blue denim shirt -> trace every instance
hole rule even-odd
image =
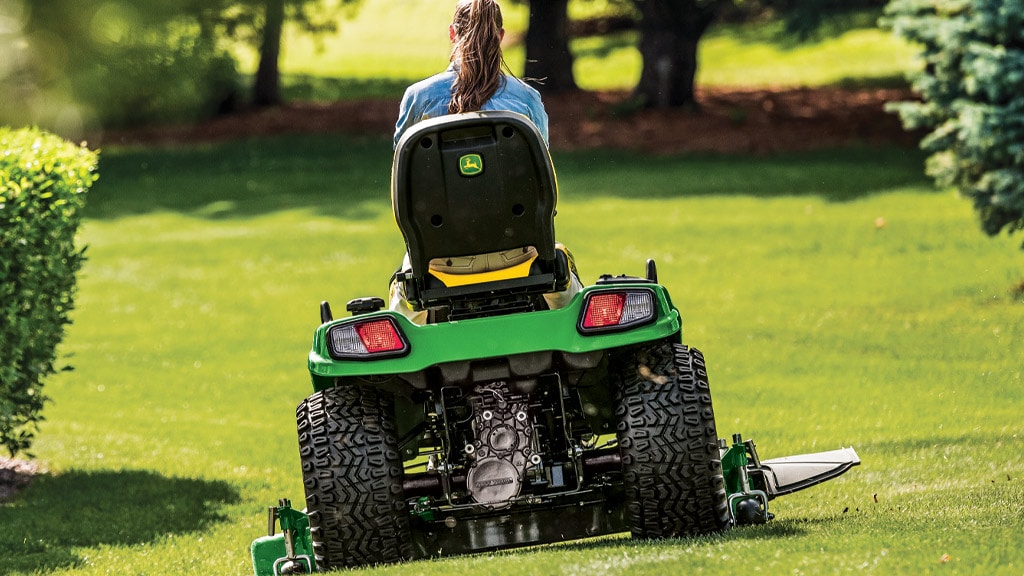
[[[452,92],[452,86],[455,80],[454,63],[445,71],[409,86],[406,90],[402,100],[394,137],[395,147],[406,130],[415,123],[427,119],[447,114]],[[548,140],[548,118],[539,93],[534,89],[513,76],[505,75],[503,81],[496,92],[480,109],[485,110],[504,110],[516,112],[527,116],[538,129],[547,144]]]

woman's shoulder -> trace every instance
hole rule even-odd
[[[428,92],[432,90],[443,89],[450,90],[455,78],[454,72],[449,69],[414,83],[409,86],[406,90],[407,93],[411,92],[415,93]]]
[[[525,99],[540,101],[541,97],[539,92],[525,81],[511,74],[506,74],[503,88],[506,93],[512,94]]]

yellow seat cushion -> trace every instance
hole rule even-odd
[[[441,281],[448,287],[461,286],[513,278],[528,277],[532,262],[539,256],[534,246],[515,249],[470,256],[432,259],[429,264],[430,273]]]

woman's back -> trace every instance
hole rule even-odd
[[[417,122],[450,113],[461,113],[482,110],[506,110],[523,114],[531,120],[548,143],[548,118],[538,92],[511,74],[502,56],[501,44],[504,34],[502,13],[495,0],[459,0],[448,34],[452,43],[451,64],[446,71],[414,84],[407,89],[402,101],[394,138],[395,145],[408,127]]]

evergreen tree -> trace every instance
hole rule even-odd
[[[973,203],[983,230],[990,235],[1024,230],[1024,0],[894,0],[888,7],[885,23],[905,38],[921,45],[923,68],[912,76],[913,86],[924,101],[899,103],[890,107],[898,111],[907,129],[925,129],[929,132],[920,145],[930,154],[926,169],[939,185],[954,187]]]

